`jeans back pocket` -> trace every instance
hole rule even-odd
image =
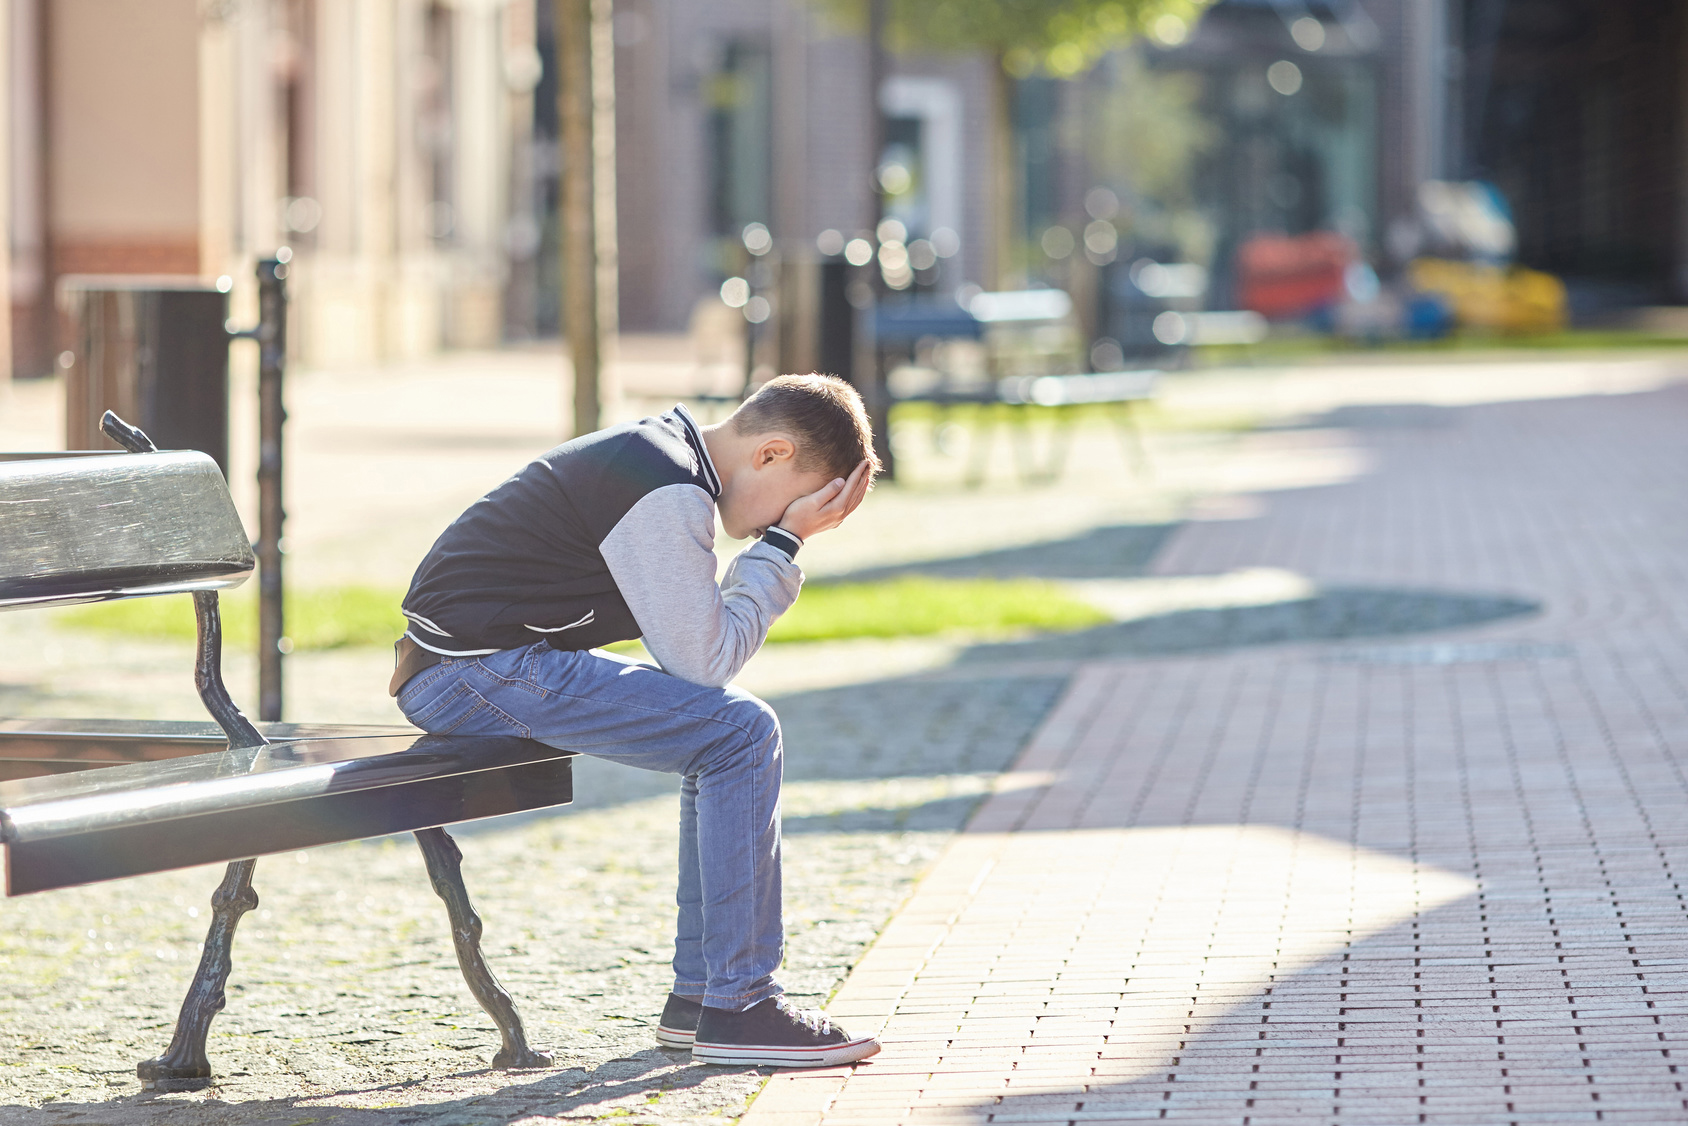
[[[467,683],[459,679],[430,699],[423,703],[413,711],[406,707],[401,695],[400,705],[409,720],[418,727],[432,734],[450,734],[471,717],[485,702]]]

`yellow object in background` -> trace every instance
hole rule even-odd
[[[1460,326],[1512,333],[1556,332],[1566,325],[1566,292],[1563,283],[1553,275],[1520,267],[1504,268],[1490,264],[1421,257],[1408,264],[1408,280],[1416,290],[1445,298]]]

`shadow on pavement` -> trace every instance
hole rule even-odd
[[[852,582],[873,581],[905,574],[950,578],[1002,578],[1031,577],[1057,579],[1117,578],[1142,574],[1179,525],[1173,524],[1125,524],[1097,528],[1064,540],[1024,545],[965,556],[862,570],[828,578],[826,582]]]
[[[630,1114],[657,1090],[665,1097],[701,1086],[707,1079],[738,1074],[756,1074],[755,1070],[687,1065],[685,1053],[655,1048],[609,1061],[589,1070],[579,1068],[503,1073],[510,1082],[497,1090],[446,1100],[431,1100],[424,1094],[427,1083],[497,1074],[487,1069],[471,1069],[420,1081],[372,1086],[345,1086],[333,1094],[234,1102],[213,1098],[202,1102],[142,1093],[96,1102],[56,1101],[41,1107],[0,1104],[0,1121],[9,1126],[42,1126],[90,1118],[102,1122],[119,1113],[127,1126],[208,1126],[230,1122],[332,1123],[336,1126],[388,1126],[396,1122],[426,1122],[444,1126],[489,1126],[539,1115],[561,1119],[618,1117]],[[378,1105],[351,1107],[323,1101],[350,1096]],[[630,1097],[638,1098],[634,1105],[610,1105]]]
[[[1407,430],[1449,429],[1458,426],[1459,410],[1455,407],[1423,403],[1378,403],[1374,404],[1353,404],[1337,408],[1306,422],[1293,424],[1296,429]]]
[[[1326,589],[1309,598],[1258,605],[1182,610],[1072,633],[1013,642],[974,646],[963,653],[958,663],[1094,658],[1116,656],[1159,656],[1220,651],[1270,645],[1391,636],[1474,626],[1540,612],[1541,603],[1508,596],[1356,587]]]

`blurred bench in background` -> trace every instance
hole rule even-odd
[[[892,401],[931,404],[938,410],[937,426],[971,422],[965,481],[974,488],[985,480],[997,430],[1006,428],[1011,437],[1017,473],[1024,484],[1048,483],[1060,478],[1070,453],[1075,425],[1084,413],[1102,412],[1119,431],[1129,467],[1140,475],[1150,470],[1134,408],[1153,397],[1160,370],[1086,372],[1084,344],[1071,320],[1072,302],[1064,291],[1049,289],[973,295],[966,308],[949,300],[886,305],[875,311],[875,334]],[[1050,416],[1041,453],[1032,423],[1037,416]],[[893,353],[906,358],[900,366],[889,366]]]

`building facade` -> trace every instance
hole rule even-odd
[[[623,331],[685,332],[726,279],[746,270],[745,229],[765,226],[782,262],[798,267],[818,256],[817,238],[865,236],[881,210],[948,252],[924,285],[942,292],[998,280],[998,259],[1020,263],[1004,280],[1067,284],[1038,248],[1072,247],[1051,226],[1083,236],[1098,197],[1157,137],[1107,133],[1127,71],[1197,74],[1202,92],[1180,103],[1208,138],[1187,174],[1199,190],[1182,203],[1211,227],[1210,256],[1248,230],[1337,226],[1354,234],[1382,267],[1425,179],[1492,178],[1514,201],[1524,262],[1568,273],[1630,282],[1635,300],[1680,300],[1688,283],[1688,180],[1683,121],[1687,19],[1632,0],[1219,0],[1197,26],[1115,55],[1079,81],[1019,81],[1010,153],[995,152],[991,61],[981,54],[892,54],[880,90],[869,95],[870,52],[848,5],[800,0],[619,0],[604,27],[603,57],[613,60],[615,257]],[[6,21],[7,213],[13,368],[23,376],[51,371],[59,339],[54,289],[67,274],[150,273],[234,278],[239,309],[255,258],[285,244],[293,249],[294,352],[307,365],[349,365],[556,334],[559,302],[557,114],[551,5],[547,0],[8,0]],[[995,168],[1012,163],[1017,259],[994,246]],[[1294,95],[1273,92],[1272,66],[1284,62],[1298,76]],[[876,102],[884,148],[872,152]]]

